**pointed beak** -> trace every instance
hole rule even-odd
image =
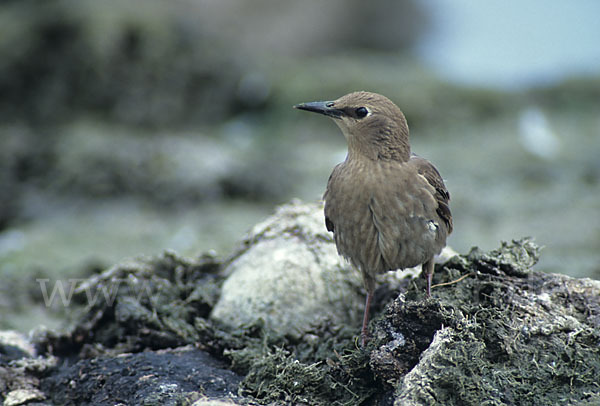
[[[343,111],[333,107],[334,102],[330,101],[321,101],[319,102],[311,102],[298,104],[294,106],[294,108],[322,114],[330,117],[338,119],[342,117]]]

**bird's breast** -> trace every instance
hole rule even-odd
[[[325,195],[325,215],[334,226],[334,237],[339,253],[350,260],[353,264],[365,272],[374,274],[391,270],[408,268],[424,263],[438,253],[445,244],[445,235],[436,213],[437,204],[433,194],[435,190],[415,171],[411,170],[410,166],[394,163],[388,165],[368,162],[350,162],[346,161],[336,167],[330,178]]]

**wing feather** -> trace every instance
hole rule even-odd
[[[449,235],[453,229],[453,223],[451,211],[449,205],[450,195],[438,170],[430,162],[423,158],[413,154],[410,160],[417,168],[418,173],[422,175],[435,190],[435,196],[438,206],[436,211],[441,220],[445,223]]]

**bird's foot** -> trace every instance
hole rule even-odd
[[[361,331],[361,349],[365,349],[367,345],[370,340],[370,337],[368,331]]]

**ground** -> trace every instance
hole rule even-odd
[[[335,302],[315,316],[315,324],[291,329],[289,335],[268,326],[268,312],[251,324],[236,326],[210,315],[225,281],[234,276],[227,268],[261,244],[261,238],[293,238],[263,231],[268,230],[268,220],[261,234],[251,235],[232,257],[224,261],[208,255],[195,259],[183,258],[172,252],[156,257],[121,263],[81,284],[75,294],[81,297],[113,286],[115,295],[98,295],[98,301],[80,306],[68,329],[39,331],[33,339],[38,359],[7,345],[2,345],[2,396],[6,399],[22,388],[31,390],[47,404],[186,404],[216,400],[242,404],[353,404],[376,405],[398,404],[491,405],[593,404],[600,401],[600,391],[596,378],[600,373],[600,284],[596,281],[534,271],[540,250],[530,239],[515,240],[487,253],[476,248],[437,266],[432,297],[425,299],[423,278],[383,280],[376,294],[370,341],[365,349],[358,346],[361,301],[353,304],[357,311],[337,316]],[[319,207],[297,203],[282,208],[275,217],[287,213],[288,221],[298,222],[291,233],[313,245],[312,227],[303,223],[306,212]],[[277,303],[273,303],[270,312],[277,312]],[[333,244],[321,238],[320,244]]]

